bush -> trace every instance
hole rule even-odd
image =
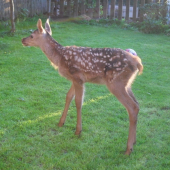
[[[145,20],[145,21],[141,23],[141,28],[140,26],[139,31],[141,31],[145,33],[155,33],[153,34],[165,33],[165,31],[170,27],[167,25],[162,24],[162,22],[154,20]]]
[[[144,21],[142,22],[131,22],[129,23],[124,20],[113,19],[113,20],[108,19],[92,20],[87,20],[89,21],[83,20],[79,20],[75,22],[82,24],[85,23],[91,25],[102,26],[106,27],[110,25],[118,26],[119,27],[125,29],[137,30],[137,29],[142,32],[149,34],[156,34],[165,33],[166,35],[170,35],[170,27],[166,23],[167,20],[165,16],[166,16],[166,10],[165,10],[167,7],[165,3],[164,4],[156,3],[148,3],[150,4],[146,4],[142,7],[140,7],[140,11],[144,14]]]
[[[145,33],[162,33],[166,32],[166,30],[170,28],[168,27],[170,26],[166,25],[166,19],[165,14],[166,4],[154,3],[148,3],[150,4],[145,4],[144,6],[140,8],[140,10],[144,15],[144,21],[141,23],[136,25],[140,31],[144,32]]]

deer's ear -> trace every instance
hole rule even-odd
[[[41,19],[39,19],[37,23],[37,26],[39,33],[43,33],[44,32],[44,28],[43,28]]]
[[[45,29],[51,36],[52,34],[51,28],[49,23],[49,19],[47,19],[45,25]]]

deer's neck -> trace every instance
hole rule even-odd
[[[62,50],[62,46],[60,44],[50,37],[47,42],[43,44],[42,47],[40,47],[47,57],[55,67],[58,67],[60,60],[62,56],[61,52]]]

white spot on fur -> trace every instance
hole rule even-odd
[[[76,61],[81,62],[82,61],[81,58],[77,58],[79,59]]]
[[[74,59],[77,60],[78,58],[78,56],[74,56]]]
[[[122,69],[120,68],[116,68],[117,71],[120,71]]]
[[[121,64],[120,60],[118,63],[118,66],[122,65]]]

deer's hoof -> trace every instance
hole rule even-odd
[[[60,127],[61,127],[65,124],[60,122],[59,122],[58,125]]]
[[[77,131],[76,129],[75,135],[80,135],[81,133],[81,131]]]
[[[133,150],[132,147],[131,149],[127,149],[125,153],[125,155],[130,155]]]

